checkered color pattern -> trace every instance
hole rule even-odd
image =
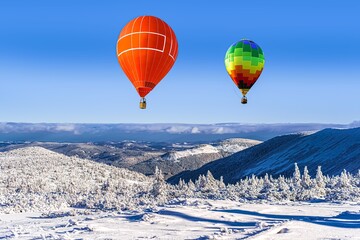
[[[249,90],[254,84],[257,80],[261,74],[264,66],[265,61],[263,52],[261,48],[255,43],[253,41],[244,39],[230,46],[226,53],[225,58],[225,66],[228,73],[234,82],[238,87],[241,91],[244,96],[246,95]]]

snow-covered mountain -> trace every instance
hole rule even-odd
[[[200,167],[204,164],[213,160],[225,157],[233,153],[244,149],[260,142],[255,140],[241,139],[229,139],[222,141],[216,141],[208,144],[182,143],[167,143],[130,141],[114,142],[106,142],[94,143],[90,142],[84,143],[68,143],[46,142],[4,143],[0,145],[0,152],[3,152],[15,149],[27,147],[40,147],[72,157],[78,157],[118,167],[131,169],[151,176],[155,171],[156,165],[166,171],[166,178],[185,170],[192,170]]]
[[[40,147],[28,147],[0,153],[0,211],[6,212],[6,209],[33,210],[41,210],[71,206],[81,206],[107,208],[129,207],[138,201],[143,201],[140,193],[149,191],[152,180],[142,174],[125,169],[115,167],[75,157],[69,157],[62,154],[56,153]]]
[[[316,169],[319,165],[323,167],[324,174],[333,175],[339,175],[343,169],[355,174],[360,168],[360,128],[353,129],[327,129],[313,133],[309,133],[293,134],[276,137],[265,142],[245,150],[222,159],[211,162],[196,170],[192,171],[185,171],[175,176],[171,177],[168,181],[172,183],[178,182],[180,178],[187,180],[191,179],[195,179],[201,174],[205,174],[209,169],[216,178],[224,177],[224,181],[232,183],[240,179],[253,174],[258,175],[271,174],[275,176],[282,175],[288,176],[292,174],[294,163],[297,162],[300,168],[306,166],[308,167],[311,175],[315,174]]]
[[[206,144],[197,145],[188,149],[183,150],[183,149],[177,151],[175,150],[166,153],[159,157],[154,158],[146,161],[141,162],[130,167],[131,170],[137,171],[143,173],[147,175],[151,175],[154,173],[156,166],[161,169],[166,179],[183,171],[196,169],[207,163],[230,155],[236,152],[238,152],[247,148],[261,143],[260,141],[248,139],[235,138],[218,142]]]
[[[76,157],[69,157],[38,147],[28,147],[0,153],[0,239],[152,239],[156,238],[177,239],[246,239],[251,238],[270,239],[313,239],[338,238],[355,239],[359,236],[360,218],[359,206],[360,194],[360,174],[352,175],[343,170],[340,176],[324,177],[319,169],[315,179],[307,175],[296,174],[291,178],[252,177],[233,184],[226,185],[220,180],[215,180],[209,171],[206,176],[201,175],[195,182],[190,181],[173,186],[165,183],[160,171],[151,179],[141,174]],[[295,141],[295,135],[278,141],[273,143],[281,145],[285,142]],[[303,134],[296,137],[309,137]]]
[[[14,149],[35,146],[45,148],[52,151],[63,154],[67,156],[72,156],[92,160],[114,166],[125,168],[127,168],[139,162],[147,160],[164,154],[169,146],[158,144],[155,146],[150,143],[145,142],[127,141],[123,141],[121,142],[116,142],[94,143],[90,142],[82,143],[68,143],[46,142],[36,142],[14,143],[9,143],[4,146],[0,146],[0,151],[8,151]]]

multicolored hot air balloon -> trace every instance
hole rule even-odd
[[[141,16],[132,20],[122,29],[117,42],[116,51],[119,64],[127,76],[134,86],[141,98],[140,105],[141,110],[146,108],[146,102],[145,97],[166,75],[175,63],[178,53],[178,43],[174,32],[169,25],[159,18],[152,16]]]
[[[257,80],[261,74],[264,66],[265,61],[262,49],[254,42],[250,40],[244,39],[230,46],[226,53],[225,58],[225,66],[228,73],[238,88],[239,88],[243,95],[241,102],[245,105],[247,102],[246,94]]]

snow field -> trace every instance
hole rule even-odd
[[[69,209],[58,212],[52,212],[47,214],[35,213],[0,214],[0,238],[12,239],[176,239],[255,239],[259,240],[276,239],[359,239],[360,233],[360,206],[355,204],[316,203],[294,203],[290,202],[281,204],[241,204],[232,201],[191,199],[168,205],[149,211],[108,211],[77,209]]]

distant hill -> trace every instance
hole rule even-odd
[[[120,142],[113,142],[93,143],[89,142],[85,143],[69,143],[47,142],[28,142],[20,143],[14,142],[0,145],[0,152],[4,152],[15,149],[29,147],[41,147],[68,156],[72,156],[87,159],[106,164],[124,168],[127,168],[139,162],[147,160],[164,154],[171,146],[171,144],[162,143],[160,144],[144,142],[126,141]]]
[[[153,158],[149,160],[138,163],[130,167],[130,169],[135,171],[140,172],[146,175],[151,175],[155,172],[155,168],[158,167],[161,169],[165,177],[168,178],[185,170],[193,170],[198,168],[211,161],[228,156],[234,153],[255,145],[262,142],[254,140],[246,139],[239,139],[230,139],[223,141],[210,144],[203,144],[184,150],[174,150],[166,153],[161,156]]]
[[[122,168],[127,168],[148,175],[154,175],[156,165],[164,172],[166,178],[185,170],[194,170],[211,161],[222,158],[256,144],[260,143],[260,141],[247,139],[227,139],[229,140],[211,142],[206,144],[186,143],[150,142],[134,141],[86,143],[69,143],[47,142],[24,142],[4,143],[0,144],[0,152],[4,152],[16,149],[30,147],[41,147],[68,156],[72,156],[95,161]]]
[[[28,147],[0,153],[0,212],[13,211],[41,211],[54,209],[69,206],[108,208],[132,204],[137,201],[142,201],[138,194],[148,191],[151,184],[152,180],[142,174],[125,169],[115,167],[75,157],[69,157],[62,154],[56,153],[40,147]]]
[[[16,123],[6,122],[0,123],[0,141],[18,141],[22,142],[26,141],[57,142],[74,142],[78,143],[87,142],[98,142],[115,141],[115,142],[127,140],[159,142],[191,142],[204,143],[232,138],[241,138],[254,139],[264,141],[276,136],[303,131],[316,131],[328,128],[341,128],[360,127],[360,121],[349,124],[325,124],[311,123],[259,124],[224,123],[212,124],[174,124],[170,123],[148,124],[94,124],[52,123]]]
[[[354,128],[352,129],[327,129],[311,134],[293,134],[276,137],[263,143],[234,154],[225,158],[211,162],[196,170],[192,171],[185,171],[168,179],[169,182],[176,183],[181,178],[186,180],[195,179],[201,174],[205,174],[209,169],[216,178],[224,177],[224,181],[228,183],[234,183],[240,179],[253,174],[258,175],[271,174],[275,176],[281,175],[290,176],[293,172],[295,161],[302,168],[307,165],[311,174],[314,175],[318,165],[321,165],[324,174],[333,175],[339,175],[343,169],[355,174],[360,168],[360,128]]]

